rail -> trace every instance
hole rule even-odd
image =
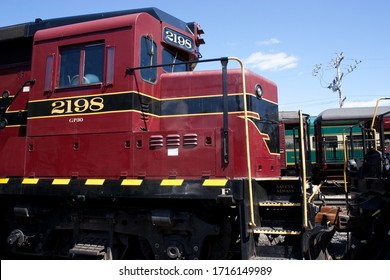
[[[344,189],[346,195],[346,199],[348,196],[347,179],[347,167],[348,163],[347,154],[347,148],[346,141],[345,130],[351,128],[346,128],[342,130],[343,143],[344,151],[343,155],[344,159],[343,173]]]
[[[230,57],[227,59],[236,61],[240,64],[241,70],[242,80],[243,86],[242,91],[243,89],[244,108],[245,130],[246,155],[247,162],[248,180],[249,197],[250,203],[250,225],[252,226],[256,226],[254,215],[254,211],[253,190],[252,180],[251,167],[251,158],[250,153],[249,130],[248,119],[246,89],[245,70],[245,68],[243,62],[239,59],[234,57]]]
[[[381,98],[377,99],[377,100],[373,116],[370,129],[372,132],[373,130],[374,138],[376,140],[376,129],[374,128],[375,122],[375,118],[376,120],[379,104],[380,102],[384,100],[390,100],[390,98]],[[377,150],[377,141],[375,141],[374,140],[375,146],[375,150]]]
[[[303,210],[302,208],[303,214],[303,228],[308,228],[307,204],[308,200],[306,198],[307,193],[306,192],[307,183],[306,180],[307,180],[306,175],[306,155],[305,140],[304,136],[303,115],[301,109],[299,112],[299,124],[300,130],[299,128],[300,146],[300,150],[301,156],[300,154],[301,162],[301,166],[302,188],[302,194]]]

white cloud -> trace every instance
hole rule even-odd
[[[252,54],[244,60],[248,67],[260,69],[262,71],[270,70],[271,71],[278,71],[295,68],[298,64],[298,58],[295,57],[282,52],[278,53],[267,53],[257,52]]]
[[[270,45],[279,44],[280,42],[281,41],[275,38],[270,38],[272,39],[269,39],[261,41],[256,42],[257,45],[262,45],[260,46],[266,45]]]
[[[227,42],[227,46],[231,47],[235,47],[239,45],[239,43],[237,42]]]
[[[375,100],[363,101],[350,101],[346,100],[343,106],[344,108],[359,107],[375,107],[376,105],[377,99],[373,99]],[[390,104],[390,100],[384,100],[379,103],[380,106],[389,106]]]

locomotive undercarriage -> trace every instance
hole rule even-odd
[[[235,208],[225,206],[221,207],[210,201],[184,201],[145,200],[141,201],[127,200],[120,201],[100,200],[95,203],[85,202],[77,202],[72,205],[64,205],[55,208],[51,205],[39,204],[21,205],[14,208],[13,220],[6,223],[9,227],[3,227],[3,236],[7,228],[9,235],[6,239],[7,243],[2,245],[7,249],[5,258],[41,258],[106,259],[221,259],[234,258],[231,246],[238,237],[233,235],[232,223],[235,223],[236,212]]]
[[[250,223],[251,209],[248,193],[248,182],[244,180],[228,181],[225,187],[202,187],[196,182],[185,183],[181,186],[164,187],[152,186],[121,188],[117,186],[83,187],[78,181],[65,187],[55,187],[47,185],[32,186],[14,185],[13,189],[15,193],[2,197],[1,206],[1,251],[3,259],[70,259],[250,259],[288,259],[325,258],[328,245],[334,231],[327,226],[314,226],[312,214],[309,218],[310,224],[305,230],[302,226],[302,211],[299,192],[300,186],[298,178],[291,180],[275,180],[256,182],[253,188],[255,205],[254,212],[255,224]],[[309,204],[310,213],[316,210]]]

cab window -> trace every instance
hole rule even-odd
[[[60,50],[60,58],[59,88],[68,87],[100,83],[102,82],[104,67],[104,44],[91,44],[68,48],[64,48]]]
[[[153,40],[152,36],[148,35],[149,36],[142,36],[141,39],[141,50],[140,65],[141,67],[157,65],[157,46],[155,42]],[[140,73],[143,80],[144,80],[151,83],[156,83],[157,79],[157,67],[153,67],[151,68],[147,68],[141,69]]]
[[[162,63],[165,64],[171,64],[184,62],[187,61],[183,58],[179,56],[178,52],[173,52],[167,49],[163,49],[162,56]],[[164,71],[169,73],[172,72],[182,72],[187,71],[187,65],[185,64],[180,64],[178,65],[172,65],[164,66],[163,69]]]

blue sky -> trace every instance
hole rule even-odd
[[[37,18],[47,19],[59,17],[146,7],[156,7],[187,22],[197,21],[205,31],[203,37],[207,43],[199,50],[204,58],[214,58],[228,56],[238,57],[244,61],[249,69],[273,81],[278,85],[280,110],[301,110],[314,116],[326,109],[339,107],[338,93],[326,88],[337,74],[331,62],[342,52],[344,57],[340,69],[344,74],[342,82],[343,95],[347,98],[343,107],[373,105],[378,97],[390,97],[390,37],[389,33],[390,19],[390,1],[384,0],[361,1],[333,0],[300,0],[290,1],[274,0],[270,1],[262,0],[219,1],[205,0],[192,1],[174,0],[68,0],[64,1],[42,0],[18,0],[0,4],[1,9],[0,26],[4,26],[33,21]],[[312,76],[315,65],[322,65],[321,71],[322,79]],[[218,69],[219,64],[206,66],[210,69]],[[354,70],[348,74],[348,70],[355,66]],[[239,67],[233,63],[229,67]],[[362,62],[356,65],[357,60]]]

